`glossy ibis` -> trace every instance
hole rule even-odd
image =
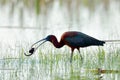
[[[61,39],[59,43],[57,39],[54,35],[49,35],[45,38],[41,40],[38,41],[32,45],[30,50],[29,51],[30,54],[27,54],[25,53],[26,56],[30,56],[31,55],[36,51],[39,46],[47,41],[51,42],[56,48],[60,48],[64,46],[65,45],[69,46],[71,49],[71,53],[70,62],[72,62],[73,53],[74,49],[77,49],[79,52],[80,53],[80,48],[91,46],[103,46],[107,40],[106,41],[102,41],[94,38],[81,32],[73,31],[69,31],[64,33],[63,34],[61,37]],[[40,42],[43,41],[43,42],[36,47],[34,47],[35,45],[36,44]],[[111,42],[111,40],[109,41],[108,39],[108,42]],[[81,58],[82,60],[82,58],[81,54],[80,54]]]

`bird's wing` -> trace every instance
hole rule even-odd
[[[70,46],[78,46],[83,43],[83,38],[79,38],[81,37],[77,35],[72,35],[74,36],[67,36],[65,39],[65,43]]]
[[[98,40],[94,38],[82,33],[78,33],[78,34],[72,36],[68,36],[65,38],[65,42],[68,43],[66,44],[74,47],[85,47],[88,46],[93,44],[91,43],[97,42],[95,41],[99,41]]]

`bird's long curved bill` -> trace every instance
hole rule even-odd
[[[43,41],[43,42],[39,44],[36,48],[37,48],[41,45],[46,42],[46,39],[41,39],[43,40],[40,40],[34,43],[31,47],[32,48],[33,47],[38,43],[42,41]]]
[[[30,54],[26,54],[26,53],[24,53],[26,56],[31,56],[40,46],[41,45],[46,42],[46,39],[45,38],[36,42],[31,46],[31,49],[29,51]],[[40,43],[39,45],[37,45],[39,42],[42,42],[42,43]],[[43,42],[42,41],[43,41]]]

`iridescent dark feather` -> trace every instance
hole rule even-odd
[[[66,45],[76,48],[78,47],[82,47],[95,46],[104,46],[102,45],[106,42],[102,41],[101,41],[92,37],[80,32],[72,31],[68,31],[70,32],[67,32],[62,35],[62,39]]]

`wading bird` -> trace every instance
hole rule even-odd
[[[56,48],[60,48],[64,46],[65,45],[69,46],[71,49],[70,63],[71,62],[72,62],[73,53],[74,49],[77,49],[79,52],[80,54],[80,48],[91,46],[102,46],[106,43],[104,42],[111,42],[111,40],[102,41],[94,38],[81,32],[74,31],[70,31],[63,33],[63,35],[61,37],[61,39],[59,43],[57,39],[54,35],[49,35],[45,38],[41,40],[38,41],[32,45],[30,50],[29,51],[30,54],[27,54],[25,53],[26,56],[30,56],[36,51],[39,46],[47,41],[51,42]],[[42,42],[40,41],[44,41],[36,47],[34,47],[37,43]],[[81,59],[82,59],[81,53],[80,55]]]

